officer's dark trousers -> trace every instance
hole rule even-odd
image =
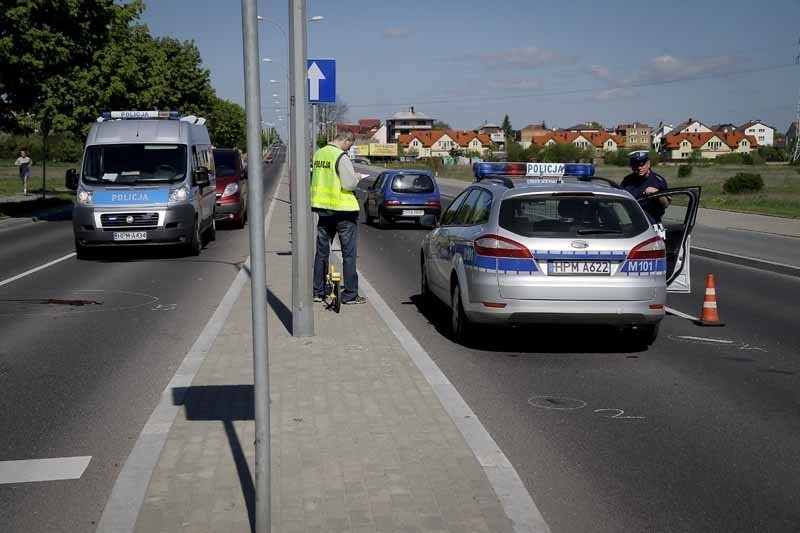
[[[324,284],[330,253],[330,246],[336,234],[339,235],[343,260],[343,275],[344,289],[342,293],[342,301],[347,302],[358,295],[358,278],[356,270],[358,210],[353,212],[327,212],[332,214],[320,215],[317,225],[317,240],[314,267],[314,296],[322,296],[325,291]]]

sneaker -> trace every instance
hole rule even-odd
[[[347,301],[343,301],[342,303],[346,305],[361,304],[365,304],[367,300],[363,297],[361,296],[357,296]]]
[[[325,301],[323,300],[325,299],[321,296],[314,296],[313,298],[313,302],[317,303]]]

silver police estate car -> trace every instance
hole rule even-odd
[[[689,292],[689,236],[694,225],[700,194],[700,187],[670,189],[649,199],[667,196],[672,202],[662,224],[652,225],[639,202],[612,181],[594,177],[592,164],[480,163],[474,166],[477,181],[457,196],[443,214],[439,225],[423,239],[421,247],[421,290],[424,300],[435,296],[450,307],[452,336],[463,343],[472,323],[510,324],[561,323],[609,324],[630,330],[638,342],[648,345],[657,338],[659,322],[664,318],[666,291]]]

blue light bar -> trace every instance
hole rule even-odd
[[[473,174],[478,179],[494,177],[511,177],[515,176],[538,177],[559,177],[570,176],[585,179],[591,178],[594,174],[594,165],[586,163],[534,163],[512,162],[484,162],[473,164]]]

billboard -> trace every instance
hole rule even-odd
[[[376,157],[398,157],[398,145],[395,143],[383,144],[379,144],[369,144],[369,155]]]
[[[358,156],[365,157],[369,155],[369,145],[353,145],[350,150],[350,155],[354,157],[354,156]]]

